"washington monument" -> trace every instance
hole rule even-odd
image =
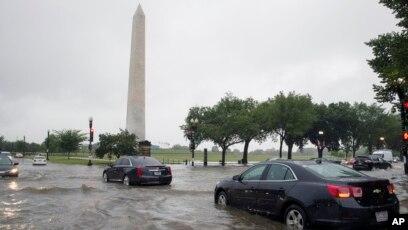
[[[130,66],[129,70],[128,97],[127,106],[126,129],[137,136],[139,140],[145,140],[145,16],[140,4],[139,5],[133,17],[131,44]]]

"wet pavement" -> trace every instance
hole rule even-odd
[[[16,178],[0,178],[0,229],[267,229],[285,229],[282,224],[267,217],[253,214],[232,208],[223,209],[215,205],[213,199],[213,190],[216,182],[225,177],[230,177],[243,171],[245,167],[234,166],[218,167],[198,167],[194,168],[183,165],[172,165],[173,181],[170,186],[127,187],[119,183],[104,183],[101,178],[103,167],[99,166],[90,167],[73,165],[51,164],[44,166],[32,166],[31,160],[20,160],[20,176]],[[408,213],[408,191],[407,177],[402,174],[402,164],[394,164],[394,168],[390,170],[375,170],[366,174],[389,179],[397,186],[398,197],[401,201],[401,212]]]

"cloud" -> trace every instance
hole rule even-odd
[[[378,34],[395,30],[395,21],[390,11],[374,1],[329,1],[325,0],[303,1],[238,1],[234,0],[164,1],[141,1],[146,15],[146,78],[147,106],[146,117],[147,137],[154,142],[186,143],[179,128],[190,107],[196,105],[212,105],[229,90],[239,97],[253,97],[259,100],[264,100],[282,90],[311,94],[316,102],[328,102],[340,100],[374,102],[371,85],[378,80],[365,62],[372,55],[370,50],[364,43]],[[93,115],[97,132],[115,132],[125,124],[128,73],[132,16],[137,6],[137,1],[109,1],[105,0],[75,1],[16,1],[0,1],[0,133],[12,140],[25,134],[29,141],[42,141],[48,129],[76,128],[86,130],[88,117]],[[264,147],[271,146],[267,142]]]

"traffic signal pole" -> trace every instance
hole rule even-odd
[[[401,105],[402,131],[402,136],[401,155],[403,156],[404,164],[404,170],[405,174],[408,174],[408,100],[403,100]]]

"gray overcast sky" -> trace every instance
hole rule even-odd
[[[146,14],[146,137],[154,142],[186,143],[179,128],[190,107],[196,105],[213,105],[228,91],[240,97],[252,97],[262,101],[282,90],[311,94],[315,102],[354,101],[374,102],[372,84],[378,80],[365,61],[371,56],[371,50],[363,43],[379,34],[396,30],[396,21],[390,10],[378,4],[377,0],[260,0],[252,1],[230,0],[157,0],[140,2]],[[88,116],[94,116],[97,133],[117,131],[125,126],[127,89],[132,16],[140,1],[89,0],[0,0],[0,134],[12,141],[25,135],[28,141],[43,141],[47,129],[75,128],[86,131]],[[260,147],[271,147],[269,142]],[[260,146],[253,144],[252,149]]]

